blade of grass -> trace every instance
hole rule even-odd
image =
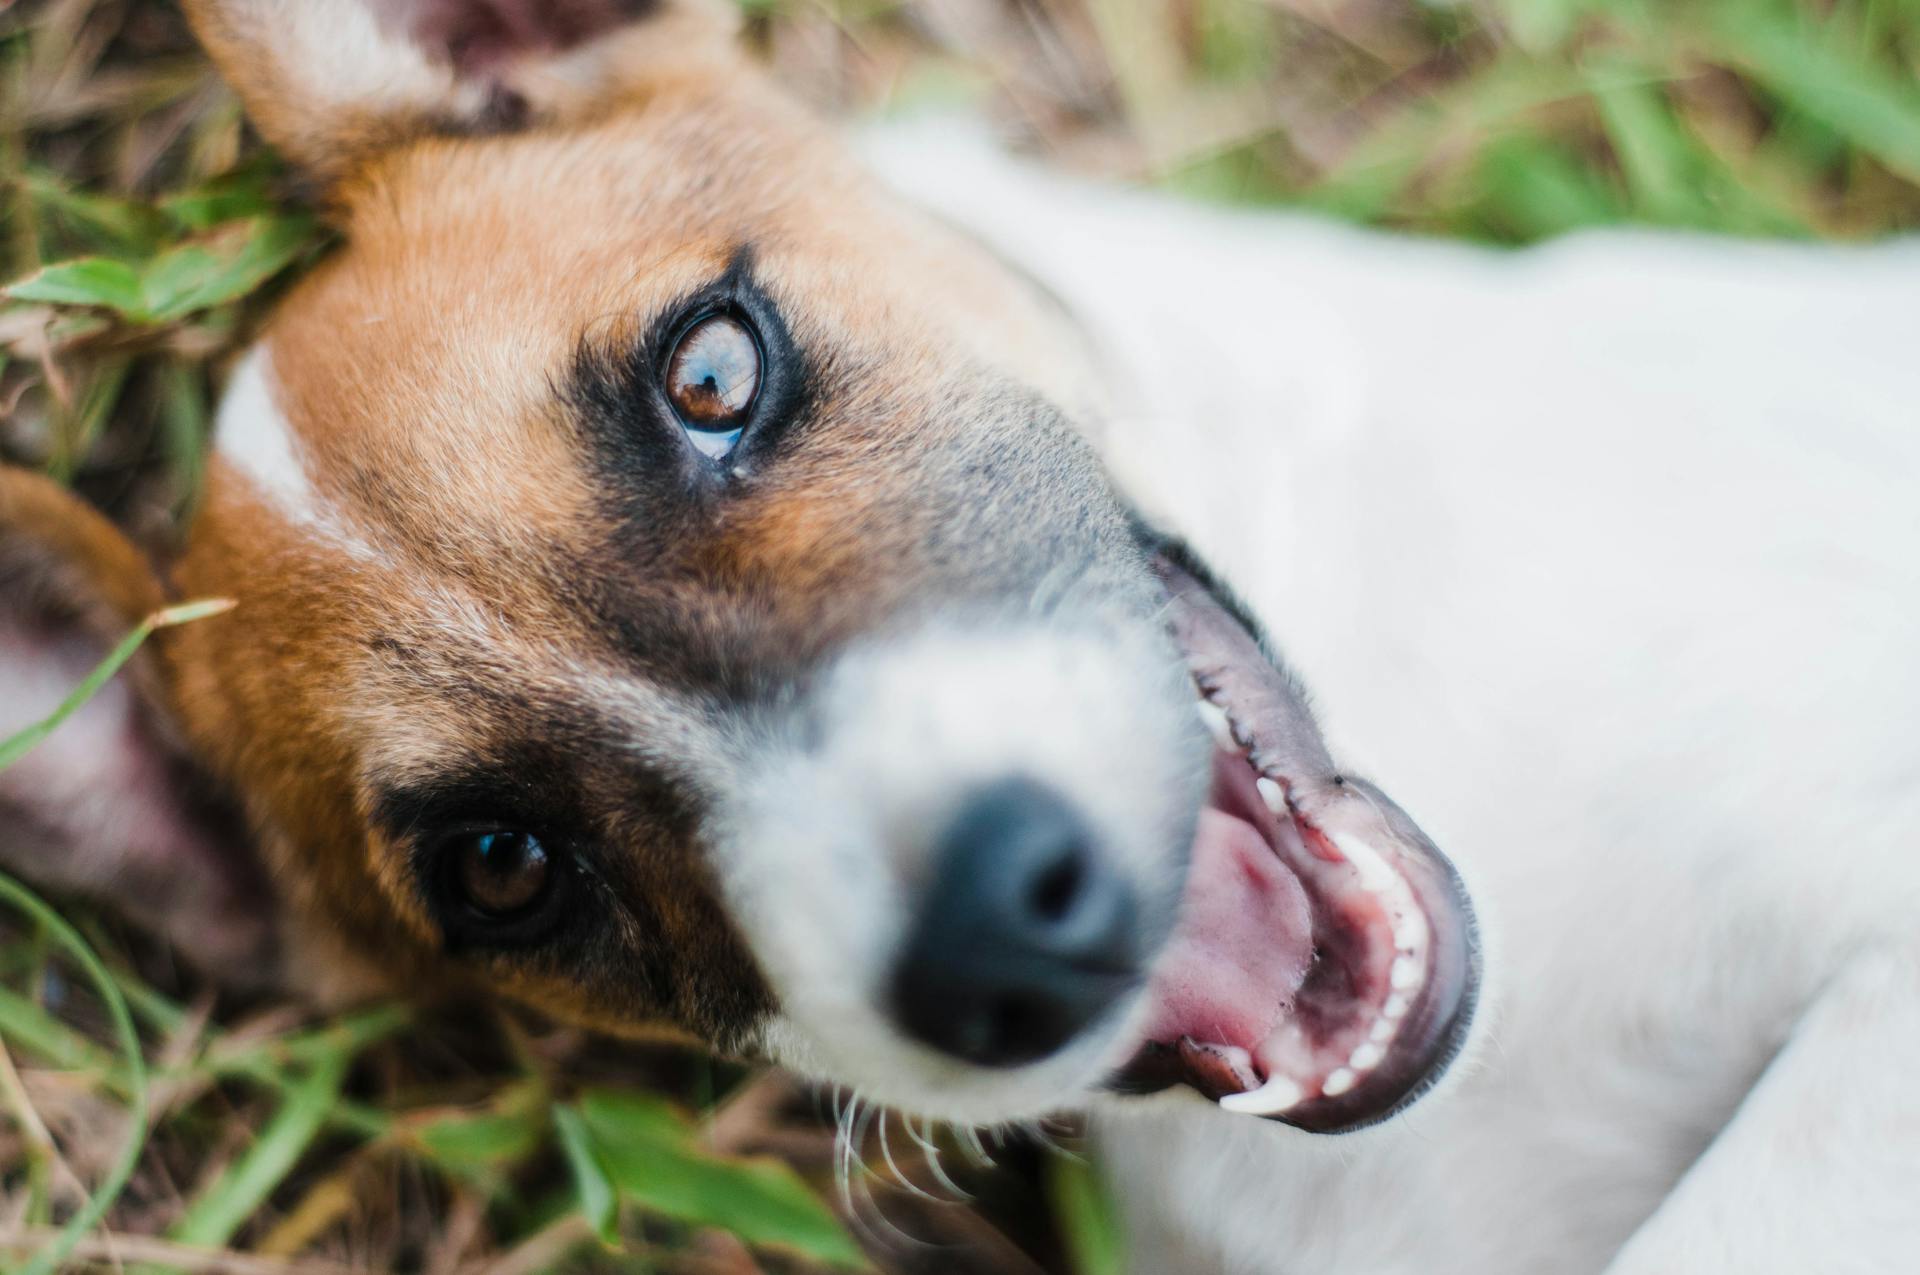
[[[50,1216],[52,1182],[56,1166],[62,1163],[55,1142],[35,1106],[15,1066],[4,1034],[0,1034],[0,1102],[11,1116],[19,1135],[26,1164],[26,1193],[24,1217],[29,1223],[44,1224]]]
[[[80,966],[101,996],[122,1053],[131,1091],[128,1107],[128,1136],[100,1185],[60,1231],[57,1238],[39,1250],[18,1275],[50,1275],[61,1267],[83,1237],[101,1221],[132,1175],[145,1145],[148,1104],[146,1076],[141,1046],[128,1006],[108,970],[74,928],[36,895],[9,876],[0,873],[0,897],[31,917]]]
[[[196,366],[180,360],[167,360],[159,371],[160,413],[177,496],[176,513],[184,520],[191,513],[200,490],[210,423],[208,409],[199,370]]]
[[[776,1160],[711,1154],[699,1145],[699,1132],[678,1110],[662,1100],[631,1092],[596,1089],[583,1094],[573,1106],[591,1139],[595,1162],[621,1198],[644,1210],[694,1225],[717,1226],[749,1244],[786,1248],[834,1266],[865,1267],[861,1252],[841,1223],[790,1165]]]
[[[1587,71],[1587,79],[1626,181],[1644,218],[1669,225],[1699,226],[1710,220],[1697,190],[1697,168],[1692,146],[1676,125],[1669,107],[1659,91],[1660,76],[1645,68],[1623,63],[1599,64]]]
[[[1757,9],[1737,20],[1722,20],[1718,31],[1726,55],[1799,111],[1827,125],[1879,159],[1889,169],[1910,181],[1920,181],[1920,95],[1911,78],[1892,73],[1872,60],[1849,57],[1819,39],[1811,39],[1783,16]]]
[[[115,1062],[112,1055],[29,999],[6,988],[0,988],[0,1038],[15,1043],[62,1070],[95,1073],[104,1077],[114,1070]]]
[[[594,1148],[592,1138],[582,1117],[570,1107],[556,1103],[552,1109],[552,1120],[578,1192],[580,1213],[585,1217],[602,1243],[611,1247],[618,1243],[618,1200],[606,1168]]]
[[[93,242],[90,246],[137,254],[149,252],[157,240],[163,219],[144,203],[96,191],[74,189],[54,173],[31,167],[18,178],[23,193],[37,204],[42,212],[54,214],[71,224],[75,230]]]
[[[49,716],[0,742],[0,769],[5,769],[40,743],[89,700],[124,666],[155,631],[213,616],[232,609],[234,601],[225,599],[213,599],[175,605],[158,611],[138,624]],[[117,1001],[121,998],[117,985],[113,991]]]
[[[120,401],[132,364],[130,359],[118,358],[101,362],[87,378],[85,389],[75,407],[57,427],[55,452],[47,467],[49,475],[63,483],[70,481],[101,436]]]
[[[1428,168],[1451,151],[1469,157],[1485,138],[1511,128],[1514,121],[1544,107],[1585,95],[1585,86],[1569,69],[1510,57],[1404,111],[1357,146],[1339,167],[1304,193],[1307,205],[1355,220],[1388,219],[1399,196]]]
[[[1076,1275],[1121,1275],[1127,1269],[1124,1241],[1112,1201],[1093,1168],[1083,1160],[1061,1154],[1048,1161],[1047,1184],[1053,1210],[1069,1250]]]
[[[193,1247],[145,1236],[121,1234],[84,1240],[70,1254],[76,1263],[122,1272],[127,1262],[148,1263],[176,1271],[218,1275],[367,1275],[367,1267],[310,1259],[287,1261],[222,1250]],[[12,1226],[0,1228],[0,1254],[37,1246],[53,1233],[50,1228]],[[11,1270],[0,1262],[1,1270]]]
[[[215,1077],[244,1079],[284,1094],[299,1082],[287,1069],[286,1062],[307,1059],[343,1033],[361,1049],[405,1025],[410,1020],[401,1007],[374,1007],[323,1028],[293,1036],[233,1045],[212,1034],[187,1070],[202,1070]],[[122,968],[112,968],[113,975],[137,1018],[163,1033],[175,1032],[184,1020],[187,1012]],[[343,1099],[329,1113],[329,1126],[368,1140],[384,1137],[391,1131],[393,1119],[371,1106]],[[5,990],[0,987],[0,1012],[5,1012]],[[177,1073],[161,1072],[158,1078],[177,1079]]]
[[[218,1067],[243,1066],[251,1059],[271,1065],[310,1063],[340,1051],[355,1055],[405,1027],[411,1020],[410,1012],[401,1005],[386,1004],[355,1011],[324,1025],[257,1040],[216,1043],[206,1051],[205,1062]]]
[[[143,305],[139,271],[122,261],[101,257],[83,257],[50,265],[7,286],[4,294],[16,300],[44,302],[61,305],[98,305],[126,313],[140,312]]]
[[[1529,134],[1497,140],[1485,149],[1470,180],[1487,219],[1495,223],[1501,238],[1534,239],[1582,227],[1610,224],[1622,218],[1619,195],[1571,155]]]
[[[250,1148],[197,1199],[169,1232],[169,1238],[183,1244],[214,1247],[226,1244],[294,1168],[325,1123],[329,1109],[336,1102],[353,1055],[344,1049],[318,1059],[305,1079],[288,1091],[280,1108],[260,1132]]]

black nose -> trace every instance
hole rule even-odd
[[[896,1019],[905,1032],[954,1057],[983,1066],[1014,1066],[1046,1056],[1062,1047],[1137,982],[1136,900],[1127,882],[1098,852],[1083,821],[1061,797],[1033,782],[1012,778],[978,789],[939,841],[931,883],[895,971],[891,995]]]

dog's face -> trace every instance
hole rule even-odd
[[[229,389],[209,489],[173,587],[239,601],[233,616],[167,634],[147,675],[198,765],[240,804],[281,897],[298,962],[407,988],[467,983],[618,1033],[669,1025],[730,1051],[764,1053],[883,1100],[974,1122],[1034,1115],[1107,1090],[1187,1083],[1226,1105],[1322,1130],[1373,1121],[1421,1091],[1456,1049],[1471,1011],[1474,958],[1465,902],[1443,860],[1385,797],[1334,769],[1296,690],[1202,567],[1140,522],[1098,462],[1097,380],[1065,317],[1031,286],[961,237],[890,199],[688,15],[574,3],[541,21],[519,4],[397,4],[378,22],[355,0],[287,8],[259,0],[201,0],[195,20],[269,134],[332,188],[344,242],[286,301]],[[387,69],[360,91],[335,62],[347,47]]]

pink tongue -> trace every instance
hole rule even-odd
[[[1158,962],[1151,986],[1154,1011],[1145,1036],[1150,1040],[1174,1045],[1183,1037],[1253,1050],[1272,1032],[1306,975],[1312,954],[1311,918],[1303,888],[1252,825],[1216,808],[1201,811],[1178,927]]]

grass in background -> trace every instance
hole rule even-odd
[[[1017,1141],[1000,1149],[816,1102],[778,1077],[752,1077],[667,1047],[609,1047],[577,1034],[482,1012],[427,1020],[391,1007],[316,1018],[298,1007],[218,996],[149,945],[83,913],[79,930],[9,879],[0,885],[0,1267],[336,1272],[345,1269],[526,1273],[549,1270],[812,1271],[855,1260],[854,1235],[885,1271],[1111,1272],[1119,1266],[1110,1215],[1087,1168]],[[1859,239],[1920,227],[1920,0],[742,0],[750,37],[781,77],[823,107],[881,112],[964,104],[992,115],[1014,143],[1078,170],[1235,202],[1309,207],[1372,224],[1516,245],[1589,226],[1635,223],[1747,235]],[[326,248],[326,234],[252,138],[166,0],[0,0],[0,360],[0,457],[68,480],[149,544],[164,549],[195,499],[216,378],[285,282]],[[934,1204],[866,1172],[860,1161],[896,1168],[925,1196],[981,1191],[978,1209]],[[0,763],[26,745],[0,741]]]

